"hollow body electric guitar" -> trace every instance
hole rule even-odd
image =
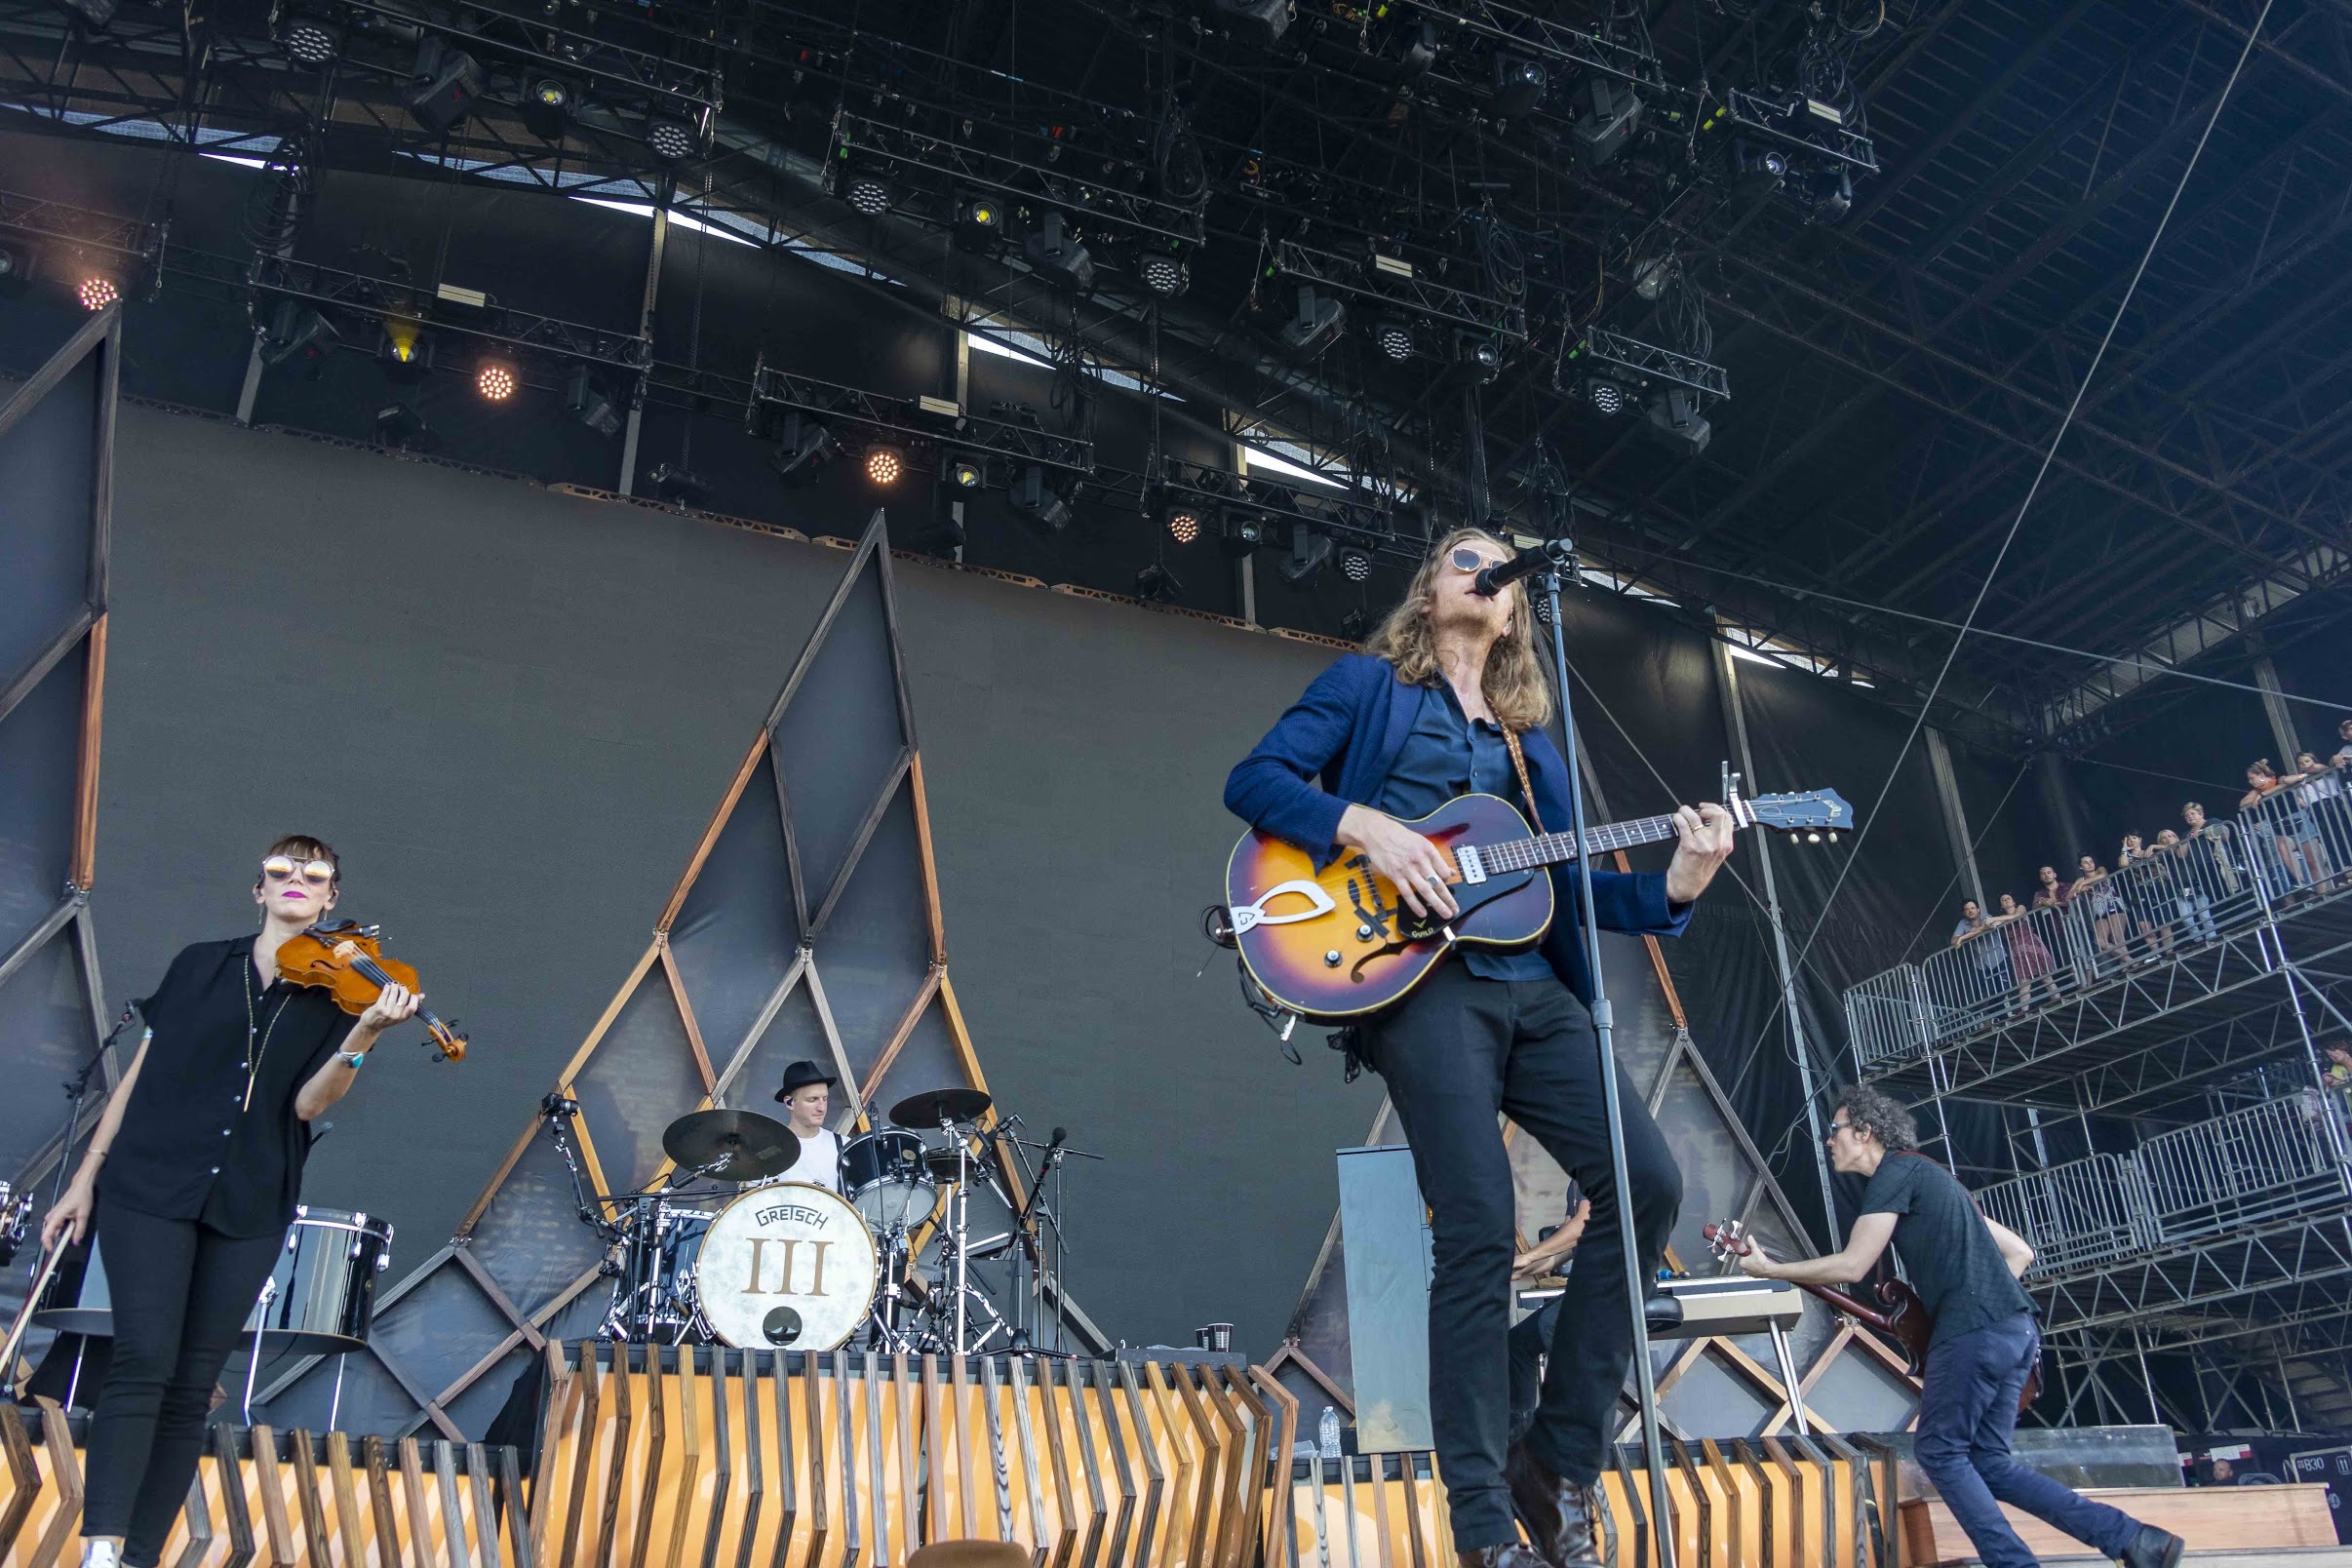
[[[1795,1280],[1789,1281],[1855,1320],[1890,1336],[1902,1348],[1911,1377],[1923,1377],[1934,1331],[1934,1321],[1916,1291],[1902,1279],[1882,1279],[1877,1292],[1883,1308],[1875,1309],[1833,1287]],[[1755,1249],[1740,1221],[1728,1220],[1703,1227],[1703,1235],[1717,1258],[1727,1261],[1750,1254]],[[2028,1375],[2019,1400],[2019,1414],[2030,1408],[2042,1389],[2038,1363]]]
[[[1549,867],[1573,861],[1579,851],[1571,834],[1535,835],[1516,807],[1493,795],[1458,796],[1435,812],[1404,824],[1437,844],[1450,862],[1449,886],[1460,913],[1453,919],[1416,917],[1398,900],[1393,882],[1374,872],[1361,851],[1348,849],[1318,870],[1310,854],[1261,830],[1242,836],[1229,860],[1226,916],[1247,975],[1272,1006],[1314,1019],[1347,1019],[1374,1012],[1405,996],[1457,945],[1514,947],[1543,937],[1555,916]],[[1726,804],[1736,823],[1832,837],[1853,825],[1853,808],[1832,790],[1744,799],[1728,786]],[[1588,828],[1583,850],[1596,854],[1675,838],[1670,815]]]

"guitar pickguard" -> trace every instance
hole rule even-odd
[[[1382,896],[1377,879],[1373,874],[1367,857],[1359,852],[1343,863],[1351,873],[1348,879],[1350,900],[1361,923],[1370,927],[1376,936],[1388,938],[1392,918],[1400,912],[1392,908]],[[1370,908],[1364,901],[1369,894]]]

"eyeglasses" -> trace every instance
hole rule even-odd
[[[1853,1125],[1851,1121],[1844,1122],[1832,1121],[1828,1126],[1823,1137],[1823,1143],[1833,1143],[1838,1132],[1851,1129]]]
[[[1457,570],[1473,573],[1500,563],[1500,558],[1491,556],[1469,545],[1461,545],[1451,551],[1448,558],[1451,566]]]
[[[321,859],[313,859],[298,865],[289,856],[273,855],[262,861],[261,869],[264,877],[273,882],[287,882],[299,875],[306,883],[315,887],[323,887],[331,882],[334,875],[334,867],[331,862]]]

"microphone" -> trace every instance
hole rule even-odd
[[[1056,1156],[1064,1144],[1068,1135],[1066,1127],[1057,1125],[1051,1129],[1050,1140],[1043,1154],[1044,1159],[1049,1160]]]
[[[1477,572],[1472,590],[1483,597],[1494,597],[1509,584],[1543,571],[1555,565],[1565,566],[1573,552],[1573,545],[1566,539],[1554,539],[1520,552],[1508,561],[1488,567]]]

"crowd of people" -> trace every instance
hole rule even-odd
[[[2170,957],[2177,947],[2213,941],[2236,901],[2259,893],[2275,904],[2332,892],[2352,876],[2352,795],[2346,788],[2346,769],[2352,769],[2352,718],[2339,724],[2340,748],[2330,758],[2299,751],[2291,770],[2280,770],[2266,758],[2251,763],[2235,821],[2215,820],[2202,801],[2183,803],[2180,828],[2123,836],[2113,870],[2089,853],[2081,856],[2071,879],[2045,864],[2026,904],[2004,890],[1991,913],[1968,899],[1948,942],[1962,957],[1945,972],[1959,994],[1939,1000],[1975,1011],[1991,1004],[2015,1013],[2058,1000],[2062,983],[2080,984]]]

